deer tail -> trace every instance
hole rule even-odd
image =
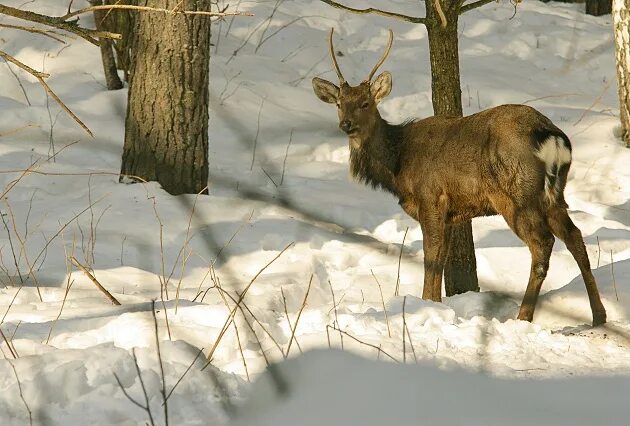
[[[572,153],[570,141],[564,133],[555,133],[549,133],[539,144],[535,155],[544,163],[545,169],[544,192],[544,199],[548,206],[559,205],[566,207],[566,202],[564,201],[563,192],[566,184],[568,172],[571,162]]]

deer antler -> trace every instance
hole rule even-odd
[[[346,83],[345,82],[345,80],[341,72],[335,56],[333,44],[333,38],[334,28],[331,28],[331,29],[329,37],[329,46],[331,58],[338,76],[340,84]]]
[[[384,62],[389,54],[393,41],[393,33],[391,29],[389,31],[389,39],[388,44],[383,55],[376,65],[374,67],[366,80],[367,82],[371,82],[372,78],[377,70]]]

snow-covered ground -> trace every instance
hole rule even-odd
[[[508,2],[492,3],[460,17],[460,42],[463,104],[466,114],[504,103],[525,103],[541,110],[569,135],[573,144],[573,162],[566,194],[573,219],[581,229],[610,321],[606,327],[591,330],[589,304],[577,266],[563,244],[557,241],[533,324],[514,320],[529,272],[529,252],[498,216],[473,221],[481,292],[445,298],[443,305],[420,300],[423,271],[422,236],[418,225],[404,214],[393,197],[352,182],[348,176],[348,140],[338,130],[335,109],[319,101],[311,91],[312,76],[334,79],[327,48],[327,32],[334,25],[341,66],[350,83],[363,80],[381,53],[390,27],[395,32],[394,48],[383,68],[393,73],[395,89],[380,107],[384,117],[394,122],[432,114],[427,36],[424,27],[379,17],[350,15],[314,0],[282,1],[268,26],[260,23],[272,15],[276,1],[241,1],[239,8],[256,14],[215,24],[211,65],[210,195],[172,197],[155,184],[120,185],[117,180],[123,143],[126,91],[106,92],[97,48],[81,40],[70,40],[67,46],[33,34],[0,29],[0,48],[37,69],[51,73],[49,84],[96,135],[91,139],[51,101],[33,78],[16,71],[32,106],[6,65],[0,65],[0,188],[11,188],[2,201],[0,303],[1,329],[17,355],[0,339],[0,414],[3,425],[28,423],[27,404],[36,424],[144,424],[148,414],[128,400],[121,388],[144,405],[142,389],[134,364],[134,347],[156,423],[163,424],[160,369],[156,350],[151,301],[158,298],[156,311],[167,394],[203,348],[208,355],[229,317],[234,303],[216,289],[218,284],[234,298],[255,278],[245,297],[247,318],[239,311],[214,350],[212,364],[202,372],[205,355],[198,358],[172,394],[168,406],[171,424],[227,424],[235,404],[241,404],[267,363],[314,348],[333,347],[391,364],[383,366],[342,354],[316,354],[278,368],[290,392],[288,399],[254,398],[246,410],[255,425],[265,415],[277,424],[300,424],[301,406],[319,401],[326,412],[332,388],[349,398],[329,424],[355,424],[351,413],[383,402],[389,424],[409,424],[426,412],[426,422],[461,424],[456,409],[485,403],[497,417],[481,417],[478,408],[470,412],[479,424],[506,424],[508,401],[520,400],[512,415],[555,425],[558,417],[589,424],[588,403],[596,413],[608,413],[611,424],[623,424],[622,389],[630,372],[630,152],[615,139],[617,104],[611,18],[585,16],[580,5],[531,1],[520,3],[516,16]],[[428,383],[443,383],[464,389],[453,406],[435,404],[434,397],[451,390],[444,386],[425,400],[407,397],[430,391]],[[399,0],[387,2],[352,2],[422,16],[417,1]],[[94,277],[122,303],[115,307],[68,259],[72,256],[93,271]],[[68,2],[37,0],[23,7],[43,13],[64,15]],[[328,386],[309,386],[325,374],[347,378],[348,387],[328,376]],[[538,392],[538,383],[553,397],[548,405]],[[161,282],[167,282],[166,303],[159,302]],[[286,400],[298,402],[289,409],[277,408]],[[381,389],[372,394],[358,392],[371,386]],[[393,361],[424,365],[396,367]],[[398,257],[408,227],[400,267]],[[396,388],[396,377],[410,379]],[[30,174],[21,173],[35,162]]]

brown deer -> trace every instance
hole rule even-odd
[[[606,311],[601,301],[580,231],[569,217],[563,193],[571,161],[571,146],[568,137],[546,117],[533,108],[522,105],[502,105],[465,117],[431,117],[393,125],[382,119],[377,108],[378,103],[391,92],[392,75],[385,71],[372,82],[372,77],[388,56],[394,38],[391,30],[386,51],[364,81],[354,87],[345,81],[336,59],[333,47],[333,32],[331,28],[329,39],[330,55],[341,85],[318,78],[312,80],[314,92],[323,101],[338,106],[339,126],[349,137],[351,174],[358,180],[377,188],[381,188],[397,196],[404,211],[419,222],[423,233],[424,267],[423,299],[441,301],[442,274],[449,248],[450,225],[481,216],[501,214],[515,234],[529,247],[532,259],[529,280],[518,316],[520,320],[532,321],[538,295],[547,272],[555,235],[564,242],[579,266],[587,290],[595,326],[606,322]]]

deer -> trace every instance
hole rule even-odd
[[[390,94],[392,87],[392,74],[385,70],[373,80],[374,75],[388,57],[393,41],[393,32],[389,29],[389,40],[384,52],[365,80],[353,87],[343,77],[333,47],[333,27],[328,39],[331,60],[339,80],[339,85],[318,77],[312,79],[313,91],[322,102],[337,105],[339,127],[349,138],[349,167],[351,175],[358,181],[396,196],[402,209],[420,224],[423,237],[424,267],[423,299],[441,303],[443,269],[448,255],[451,226],[481,216],[502,215],[510,228],[529,249],[532,258],[529,278],[517,319],[531,322],[542,285],[547,273],[555,237],[563,241],[578,265],[585,284],[591,309],[593,327],[606,323],[606,314],[590,264],[581,232],[570,218],[564,192],[572,157],[572,147],[567,135],[536,109],[525,105],[509,104],[493,107],[465,117],[437,116],[391,124],[382,118],[377,107],[380,101]]]

